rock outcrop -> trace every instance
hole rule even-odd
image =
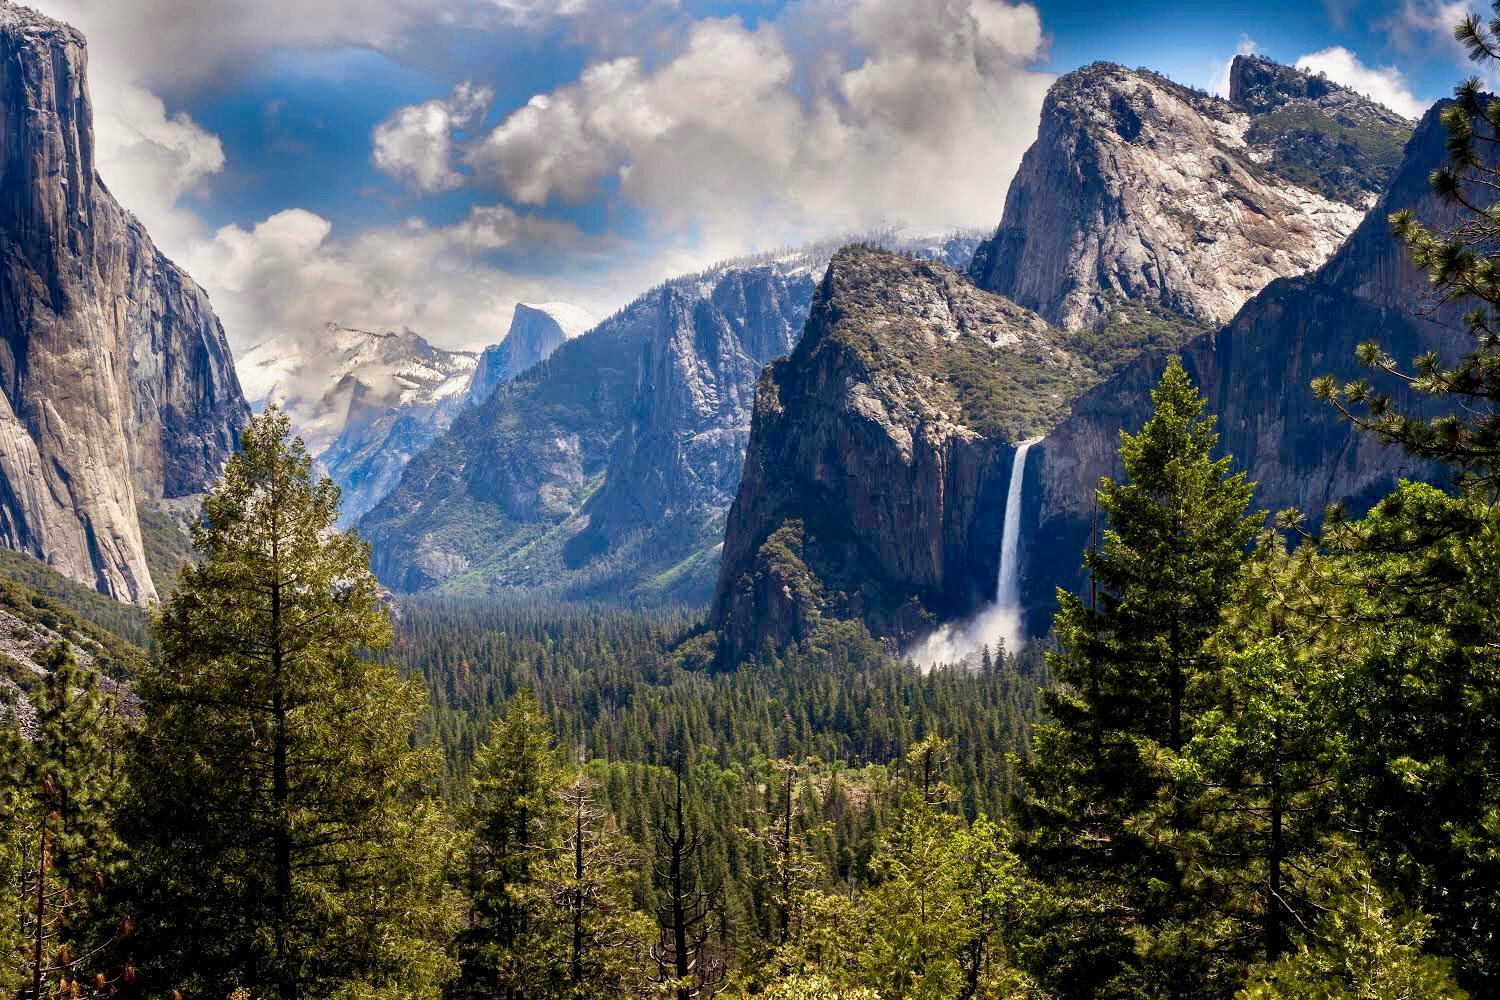
[[[342,489],[341,520],[346,525],[354,523],[393,488],[411,457],[442,433],[462,407],[478,360],[474,352],[440,350],[414,332],[372,332],[329,324],[315,341],[279,338],[257,346],[242,357],[238,365],[248,397],[258,408],[273,402],[285,410],[313,456]]]
[[[203,290],[155,248],[140,223],[117,203],[96,173],[84,38],[75,29],[17,5],[0,0],[0,543],[40,558],[66,575],[125,601],[143,602],[156,596],[144,553],[136,502],[200,493],[217,477],[248,417],[223,332]]]
[[[494,392],[483,404],[461,415],[443,438],[412,461],[399,487],[361,522],[361,531],[373,542],[376,573],[387,586],[406,591],[442,586],[451,591],[484,592],[517,587],[572,598],[616,599],[648,603],[707,600],[714,584],[725,514],[739,481],[757,378],[764,364],[792,349],[806,319],[816,284],[838,244],[831,243],[726,264],[661,285]],[[974,235],[933,239],[884,233],[872,239],[963,265],[978,242]]]
[[[1356,94],[1289,68],[1242,56],[1234,65],[1234,100],[1222,100],[1185,88],[1151,72],[1099,62],[1058,79],[1045,101],[1037,140],[1025,155],[1007,194],[1002,223],[975,255],[970,273],[981,287],[1003,294],[1071,331],[1105,324],[1120,299],[1152,303],[1207,327],[1222,324],[1271,280],[1306,272],[1324,262],[1355,228],[1409,131],[1411,124]],[[1338,124],[1359,117],[1360,129]],[[1320,126],[1328,135],[1308,138]]]
[[[803,338],[791,356],[771,364],[758,386],[751,442],[740,489],[732,507],[712,611],[723,654],[733,663],[767,643],[776,648],[799,638],[823,615],[863,617],[880,635],[911,635],[938,620],[966,614],[991,597],[998,564],[1004,489],[1014,444],[1053,424],[1082,387],[1096,380],[1091,368],[1066,349],[1067,334],[1003,297],[981,291],[946,266],[867,248],[850,248],[835,255],[819,288]]]
[[[546,358],[565,342],[584,333],[598,321],[585,310],[569,304],[556,302],[538,305],[516,304],[508,332],[501,343],[487,348],[481,353],[466,393],[468,404],[477,405],[485,401],[501,383],[509,381]]]
[[[1208,97],[1151,74],[1099,63],[1060,79],[1046,101],[1038,140],[1023,160],[995,237],[976,252],[969,275],[1057,327],[1045,340],[1072,360],[1065,370],[1049,357],[1020,359],[994,405],[1023,419],[943,438],[925,448],[927,422],[884,433],[871,415],[891,410],[885,387],[916,376],[908,353],[884,345],[861,366],[824,359],[817,312],[798,351],[771,369],[759,392],[744,481],[729,521],[712,621],[729,662],[798,637],[821,615],[858,616],[878,634],[903,640],[933,622],[965,618],[993,597],[1013,441],[1048,431],[1031,455],[1022,498],[1022,594],[1034,627],[1046,628],[1056,584],[1075,584],[1098,475],[1112,472],[1119,430],[1143,423],[1164,353],[1182,348],[1223,421],[1225,444],[1269,484],[1261,503],[1319,508],[1330,499],[1373,495],[1410,463],[1351,433],[1303,389],[1315,374],[1350,370],[1354,340],[1376,333],[1398,350],[1439,337],[1442,330],[1402,308],[1415,276],[1396,278],[1400,256],[1383,219],[1389,205],[1406,204],[1434,159],[1415,153],[1395,172],[1376,142],[1406,136],[1411,125],[1377,105],[1322,80],[1259,59],[1236,63],[1234,102]],[[889,266],[872,270],[861,296],[881,308],[830,312],[833,325],[888,346],[891,333],[931,315],[931,305],[907,294],[913,275]],[[1299,123],[1316,111],[1340,129],[1366,129],[1343,144],[1276,140],[1297,130],[1275,116],[1290,109]],[[1388,183],[1394,193],[1365,220],[1369,187]],[[1036,379],[1065,371],[1049,395],[1039,397]],[[1433,142],[1425,124],[1413,151]]]
[[[1390,491],[1399,478],[1440,480],[1443,472],[1351,428],[1310,392],[1311,380],[1328,373],[1344,379],[1372,376],[1354,358],[1358,344],[1374,340],[1402,362],[1431,350],[1453,357],[1466,345],[1459,310],[1432,303],[1430,287],[1391,233],[1388,215],[1408,207],[1424,222],[1441,230],[1458,221],[1451,207],[1431,194],[1427,176],[1445,159],[1445,131],[1434,108],[1420,123],[1389,189],[1349,241],[1317,273],[1274,282],[1248,303],[1225,328],[1188,344],[1183,361],[1219,419],[1222,446],[1257,484],[1256,505],[1272,511],[1295,507],[1316,518],[1330,502],[1347,501],[1356,512]],[[1045,629],[1057,586],[1079,585],[1079,557],[1090,530],[1093,491],[1100,475],[1118,475],[1117,447],[1120,429],[1137,430],[1150,415],[1149,393],[1164,363],[1163,355],[1150,352],[1076,402],[1071,415],[1038,446],[1036,486],[1026,499],[1022,593],[1035,629]],[[1421,410],[1432,402],[1413,397],[1398,383],[1381,384],[1404,409]]]

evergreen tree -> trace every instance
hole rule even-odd
[[[552,852],[543,862],[538,879],[544,887],[548,907],[546,918],[552,929],[551,965],[560,984],[549,994],[580,1000],[602,1000],[639,993],[644,984],[644,961],[652,934],[650,920],[633,908],[630,848],[615,830],[613,820],[595,802],[593,781],[580,769],[560,794],[566,821],[561,851]]]
[[[17,880],[19,949],[14,953],[24,964],[20,997],[37,998],[69,995],[74,985],[94,996],[134,975],[112,951],[123,930],[108,917],[104,897],[120,870],[122,849],[114,828],[123,782],[115,751],[121,735],[113,701],[100,693],[97,673],[81,670],[68,643],[58,641],[45,653],[49,669],[37,698],[37,731],[31,743],[12,747],[10,754],[19,765],[19,789],[11,807],[19,844]]]
[[[1246,964],[1257,959],[1273,962],[1293,948],[1328,906],[1327,896],[1340,885],[1340,869],[1352,852],[1339,812],[1336,780],[1345,742],[1328,720],[1338,711],[1340,674],[1329,665],[1347,662],[1352,636],[1324,613],[1332,586],[1332,564],[1308,545],[1289,553],[1278,535],[1267,532],[1249,560],[1212,647],[1223,668],[1203,681],[1201,697],[1210,704],[1177,772],[1180,782],[1195,789],[1204,823],[1190,863],[1231,929],[1222,948]]]
[[[1337,613],[1369,638],[1348,683],[1340,722],[1348,727],[1352,753],[1345,783],[1381,867],[1408,901],[1433,914],[1430,949],[1457,958],[1460,982],[1483,995],[1500,991],[1500,792],[1500,656],[1493,637],[1500,632],[1495,566],[1500,556],[1500,251],[1500,204],[1495,144],[1500,108],[1477,77],[1463,83],[1441,115],[1448,134],[1449,162],[1431,176],[1433,190],[1458,214],[1458,223],[1440,231],[1422,224],[1410,210],[1392,215],[1393,227],[1441,302],[1470,308],[1465,320],[1471,341],[1458,359],[1430,351],[1405,365],[1373,342],[1358,351],[1373,376],[1341,385],[1331,377],[1318,380],[1314,389],[1357,425],[1413,454],[1446,464],[1455,487],[1452,493],[1406,483],[1353,526],[1336,517],[1324,540],[1350,584]],[[1500,5],[1489,23],[1467,13],[1454,32],[1476,63],[1492,67],[1500,58]]]
[[[663,993],[677,1000],[702,1000],[722,993],[726,985],[728,965],[722,946],[723,926],[719,910],[719,884],[705,878],[705,841],[700,825],[689,821],[683,765],[680,758],[674,772],[673,796],[670,802],[668,818],[658,825],[654,885],[661,900],[657,909],[658,935],[650,955],[657,969],[656,982]]]
[[[546,862],[558,849],[564,816],[560,794],[564,778],[551,726],[538,701],[530,691],[521,691],[507,705],[504,718],[493,727],[489,741],[476,757],[472,773],[472,803],[469,813],[470,843],[467,876],[471,905],[470,923],[460,936],[461,989],[470,995],[515,998],[543,995],[552,976],[547,945],[548,929],[543,913],[547,902],[541,875]]]
[[[1313,931],[1294,952],[1251,969],[1250,983],[1240,996],[1248,1000],[1461,1000],[1469,997],[1452,978],[1452,961],[1422,954],[1430,923],[1422,915],[1396,913],[1367,877],[1321,912]]]
[[[24,776],[24,744],[17,731],[4,724],[5,719],[0,716],[0,955],[6,956],[0,963],[0,995],[11,996],[18,994],[26,982],[23,963],[17,959],[26,953],[22,938],[24,917],[23,880],[26,828],[25,818],[32,810]]]
[[[388,645],[391,627],[368,567],[368,547],[352,533],[335,532],[339,493],[331,481],[312,479],[311,460],[283,414],[272,408],[252,421],[192,533],[201,562],[183,567],[176,591],[152,623],[162,655],[139,679],[143,718],[130,771],[134,795],[130,819],[142,962],[157,993],[173,988],[222,995],[236,987],[280,1000],[348,993],[430,995],[447,972],[442,941],[453,915],[443,884],[451,840],[430,798],[436,756],[412,743],[425,702],[422,691],[367,655]]]
[[[1137,435],[1122,434],[1123,483],[1102,480],[1097,499],[1108,524],[1101,548],[1085,555],[1097,600],[1060,592],[1055,628],[1063,650],[1049,658],[1060,685],[1046,696],[1053,724],[1037,728],[1020,808],[1023,857],[1045,888],[1029,956],[1045,986],[1060,996],[1223,995],[1230,979],[1215,948],[1225,928],[1187,866],[1203,818],[1194,811],[1193,790],[1176,777],[1180,758],[1206,707],[1195,695],[1218,670],[1211,644],[1260,518],[1247,513],[1253,486],[1230,469],[1229,457],[1213,458],[1217,441],[1212,418],[1179,362],[1172,359],[1153,394],[1154,414]]]

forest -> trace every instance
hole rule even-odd
[[[1121,476],[1099,482],[1097,539],[1085,556],[1086,591],[1062,594],[1051,633],[1020,651],[986,647],[979,662],[922,671],[856,622],[829,620],[806,642],[727,664],[697,613],[436,597],[389,599],[369,571],[369,546],[337,525],[340,499],[275,406],[254,419],[193,529],[194,554],[149,625],[93,607],[89,657],[59,641],[35,686],[36,732],[0,734],[0,991],[18,998],[714,998],[977,1000],[981,998],[1450,998],[1500,996],[1500,314],[1500,212],[1486,200],[1500,179],[1478,150],[1500,133],[1500,106],[1469,81],[1444,113],[1452,161],[1431,182],[1467,219],[1449,232],[1429,232],[1403,212],[1391,224],[1442,303],[1464,307],[1472,345],[1462,357],[1395,358],[1379,343],[1361,349],[1370,380],[1305,386],[1367,434],[1443,468],[1446,489],[1407,481],[1367,511],[1262,511],[1181,363],[1168,362],[1143,429],[1121,435]],[[1471,20],[1467,39],[1477,56],[1494,58],[1493,37]],[[104,675],[127,670],[135,697],[122,705]],[[61,616],[51,597],[26,605]]]

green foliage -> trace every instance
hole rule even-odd
[[[1178,350],[1197,337],[1209,332],[1209,328],[1193,321],[1155,302],[1144,302],[1117,297],[1097,325],[1069,332],[1066,344],[1069,350],[1087,359],[1102,382],[1144,352],[1170,352]]]
[[[477,754],[471,776],[471,802],[467,824],[471,832],[466,879],[471,912],[469,924],[458,940],[462,991],[478,996],[533,995],[548,985],[549,969],[544,941],[545,925],[539,914],[545,901],[538,869],[540,860],[559,835],[564,820],[559,794],[564,778],[548,720],[535,696],[523,690],[509,702],[504,717],[492,727],[490,740]]]
[[[0,748],[0,765],[15,784],[1,806],[14,837],[6,844],[15,895],[7,901],[14,907],[0,927],[15,946],[0,957],[0,983],[24,984],[31,996],[65,996],[72,981],[99,982],[99,990],[119,982],[127,973],[114,947],[121,933],[106,909],[105,892],[113,887],[124,857],[114,823],[123,788],[115,756],[120,724],[113,701],[100,694],[97,674],[80,670],[69,646],[58,642],[47,653],[48,672],[36,701],[38,730],[32,742]]]
[[[203,561],[182,571],[178,589],[153,623],[162,657],[139,678],[143,720],[131,760],[132,904],[136,909],[144,971],[153,989],[225,990],[234,984],[270,997],[432,994],[448,971],[443,949],[453,912],[443,882],[451,838],[427,792],[435,778],[435,754],[410,742],[425,702],[419,688],[361,654],[388,644],[391,626],[367,567],[367,547],[351,534],[334,534],[339,492],[328,480],[313,481],[310,458],[274,407],[255,419],[206,504],[193,541]]]
[[[142,651],[151,643],[148,616],[142,609],[120,603],[90,588],[64,577],[45,564],[25,554],[0,547],[0,607],[22,619],[60,632],[91,653],[109,676],[128,676],[143,660]]]
[[[1253,145],[1271,147],[1275,154],[1263,165],[1266,171],[1338,201],[1359,205],[1370,195],[1383,193],[1402,160],[1409,130],[1377,119],[1357,120],[1346,117],[1338,119],[1312,104],[1294,102],[1253,118],[1245,139]]]
[[[1260,518],[1246,513],[1253,487],[1222,458],[1211,457],[1217,442],[1212,418],[1178,362],[1171,362],[1153,396],[1156,412],[1138,435],[1121,435],[1126,483],[1102,482],[1097,496],[1108,525],[1101,548],[1084,556],[1095,590],[1090,601],[1062,592],[1055,628],[1063,648],[1051,660],[1062,686],[1047,693],[1052,724],[1038,727],[1022,800],[1022,855],[1044,889],[1035,909],[1027,961],[1057,996],[1181,995],[1192,983],[1194,995],[1223,995],[1236,973],[1224,945],[1233,934],[1220,913],[1213,885],[1199,880],[1192,856],[1204,822],[1197,791],[1179,772],[1181,754],[1213,705],[1201,697],[1221,668],[1210,643],[1231,598],[1246,548]]]
[[[1451,961],[1423,954],[1421,946],[1427,937],[1427,920],[1419,915],[1394,913],[1379,891],[1367,881],[1329,907],[1317,923],[1316,934],[1292,955],[1252,968],[1249,986],[1239,996],[1245,1000],[1462,1000],[1468,996],[1451,978]]]
[[[147,502],[137,504],[138,516],[148,568],[158,592],[162,597],[169,597],[176,586],[177,577],[181,567],[194,561],[196,557],[190,533],[179,520],[166,510]]]
[[[872,854],[863,894],[851,888],[846,895],[823,888],[809,888],[799,903],[794,935],[779,948],[780,981],[769,987],[768,996],[816,994],[818,990],[843,989],[857,996],[922,998],[928,1000],[1016,995],[1027,980],[1011,966],[1010,956],[1022,903],[1022,882],[1007,830],[981,815],[970,825],[944,807],[953,791],[934,770],[945,750],[941,741],[925,741],[908,755],[900,791],[900,811]]]

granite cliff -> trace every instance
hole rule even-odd
[[[1445,131],[1434,108],[1420,123],[1387,192],[1344,246],[1316,273],[1273,282],[1246,305],[1223,329],[1196,339],[1182,351],[1184,363],[1219,418],[1221,445],[1257,484],[1256,504],[1271,511],[1295,507],[1316,518],[1331,502],[1346,501],[1356,512],[1386,494],[1401,477],[1440,480],[1442,472],[1343,424],[1331,407],[1315,399],[1308,386],[1317,376],[1370,377],[1354,358],[1357,345],[1374,339],[1403,362],[1429,350],[1455,356],[1466,340],[1457,310],[1434,303],[1424,275],[1413,266],[1391,232],[1387,216],[1405,207],[1439,230],[1457,221],[1452,208],[1432,195],[1427,177],[1445,159]],[[1118,431],[1138,429],[1150,415],[1149,392],[1165,362],[1163,353],[1148,352],[1078,400],[1071,415],[1039,444],[1035,477],[1023,507],[1027,556],[1022,567],[1022,596],[1035,628],[1045,628],[1056,585],[1075,587],[1079,583],[1078,557],[1089,533],[1094,485],[1101,475],[1117,474]],[[1424,406],[1398,384],[1381,384],[1406,409]]]
[[[975,255],[970,271],[976,282],[1071,330],[1107,326],[1121,298],[1161,306],[1202,327],[1221,325],[1268,282],[1318,267],[1349,236],[1387,180],[1412,125],[1393,113],[1324,79],[1244,55],[1233,63],[1231,99],[1224,100],[1185,88],[1151,72],[1099,62],[1058,79],[1045,101],[1037,140],[1025,155],[1007,194],[1001,225]]]
[[[546,358],[565,342],[584,333],[598,321],[585,310],[569,304],[556,302],[537,305],[517,303],[507,335],[500,343],[487,348],[481,353],[466,393],[467,403],[475,405],[485,402],[499,384],[514,378]]]
[[[397,489],[362,520],[361,530],[373,543],[376,574],[394,590],[437,588],[470,593],[520,588],[559,596],[644,602],[706,601],[713,588],[725,514],[738,486],[758,373],[767,362],[791,350],[803,328],[817,282],[838,244],[832,243],[727,263],[653,289],[458,417],[447,433],[413,460]],[[873,239],[963,266],[977,242],[977,237],[923,238],[884,234]]]
[[[984,600],[982,581],[995,580],[1005,477],[1016,443],[1051,425],[1095,373],[1066,349],[1066,334],[1001,296],[983,292],[943,264],[912,259],[870,248],[852,247],[835,255],[818,290],[804,336],[791,356],[770,365],[757,388],[754,424],[741,487],[731,510],[712,612],[722,637],[721,652],[733,663],[767,643],[776,648],[806,637],[822,616],[861,617],[881,634],[911,634]]]
[[[75,29],[17,5],[0,0],[0,543],[37,557],[66,575],[125,601],[146,602],[157,595],[147,564],[137,505],[201,493],[216,478],[248,416],[222,329],[203,290],[158,251],[139,222],[118,204],[96,172],[85,40]]]

